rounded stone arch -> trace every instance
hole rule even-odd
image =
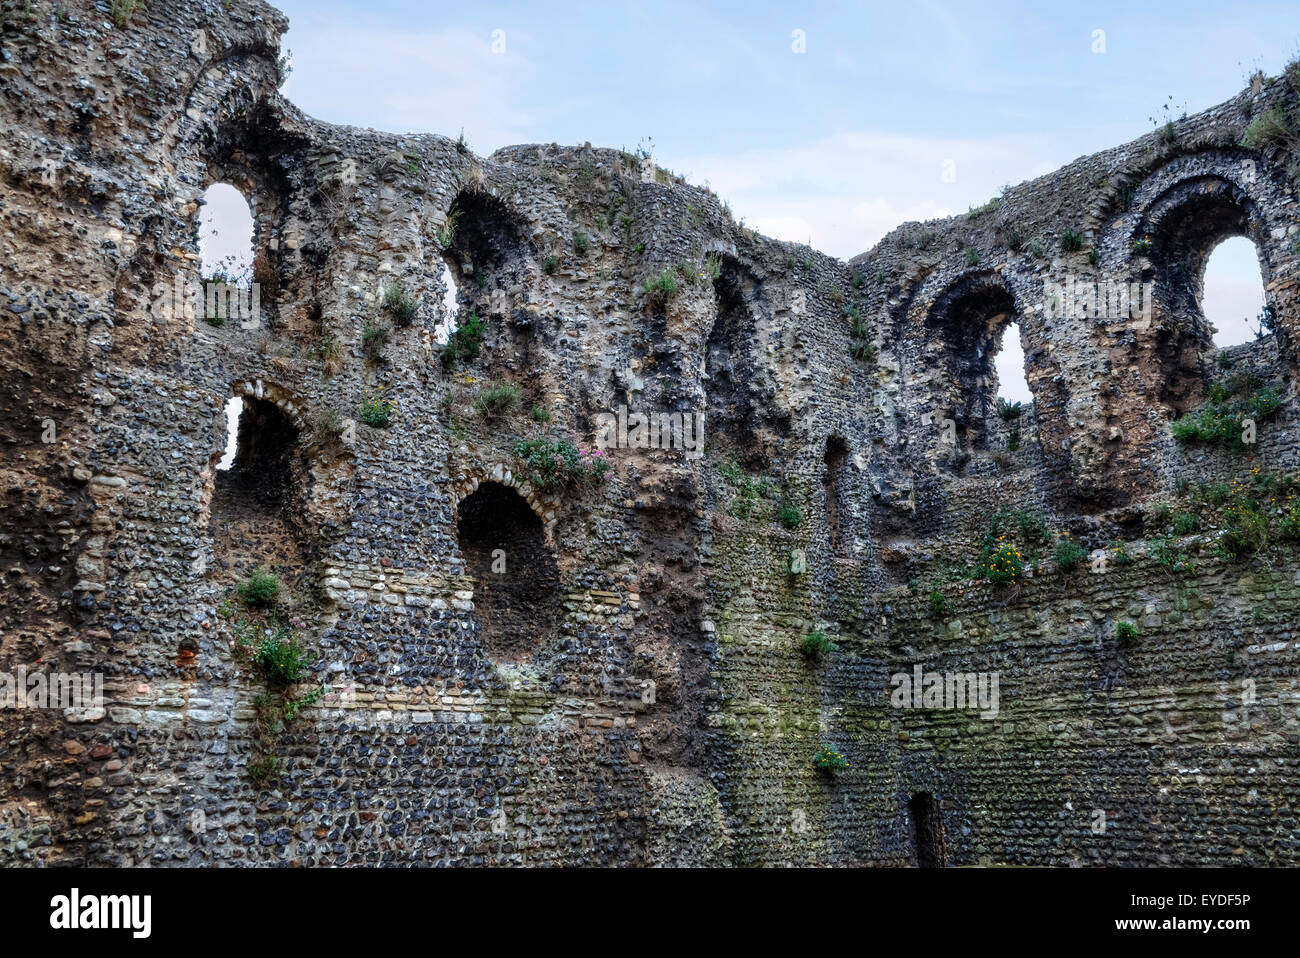
[[[1150,248],[1146,255],[1153,268],[1157,294],[1165,308],[1188,313],[1194,320],[1196,334],[1207,340],[1211,337],[1201,310],[1205,266],[1213,250],[1224,240],[1239,236],[1250,239],[1256,248],[1265,285],[1271,278],[1269,247],[1270,223],[1256,199],[1241,185],[1219,174],[1204,173],[1181,180],[1163,190],[1144,210],[1134,229],[1131,241],[1150,242]]]
[[[459,189],[446,210],[443,219],[444,225],[454,224],[449,233],[450,242],[443,247],[446,257],[467,260],[475,267],[491,271],[515,268],[535,256],[528,221],[524,214],[481,180]]]
[[[298,460],[294,484],[299,490],[300,505],[306,505],[306,487],[309,483],[310,456],[306,447],[307,438],[313,431],[312,421],[305,411],[301,400],[285,387],[273,382],[254,377],[247,379],[236,379],[231,382],[227,401],[237,399],[262,406],[264,411],[274,411],[283,421],[282,433],[292,436],[293,454]],[[205,506],[212,493],[212,483],[221,461],[228,453],[228,448],[223,448],[210,455],[205,484]],[[240,428],[242,413],[235,427]],[[227,440],[234,440],[236,436],[227,436]]]
[[[212,454],[203,482],[200,526],[210,534],[216,567],[224,578],[235,578],[258,566],[278,568],[289,585],[306,572],[319,524],[311,516],[312,465],[304,443],[311,427],[298,401],[284,388],[257,378],[232,381],[229,397],[241,400],[228,446]],[[220,415],[227,415],[228,403]]]
[[[119,300],[155,304],[161,290],[200,280],[198,250],[200,202],[209,187],[223,182],[238,190],[248,204],[254,220],[254,244],[260,239],[259,230],[266,204],[255,203],[260,191],[252,188],[246,179],[223,167],[213,154],[214,130],[264,101],[275,92],[275,74],[277,32],[288,23],[274,11],[275,22],[269,23],[265,41],[252,49],[224,46],[217,32],[204,30],[201,48],[197,39],[175,76],[181,88],[176,98],[176,122],[159,127],[160,147],[176,164],[169,178],[178,198],[177,217],[161,216],[162,231],[150,228],[148,219],[130,239],[138,248],[133,260],[138,268],[124,271]],[[183,308],[167,308],[167,321],[189,325],[194,321]],[[159,310],[151,308],[153,322],[160,321]],[[261,309],[272,308],[264,296]],[[256,68],[257,63],[267,64],[263,71]],[[193,251],[193,258],[178,252]]]
[[[223,46],[220,36],[211,30],[196,32],[190,55],[194,73],[184,94],[184,108],[174,129],[173,155],[189,159],[193,165],[181,182],[194,191],[186,214],[197,228],[199,198],[213,185],[226,184],[237,190],[248,204],[253,220],[253,278],[260,286],[260,306],[265,323],[304,322],[312,314],[311,306],[281,310],[280,303],[315,301],[302,286],[311,282],[310,267],[317,265],[322,254],[317,244],[324,242],[323,233],[299,228],[310,198],[319,186],[319,164],[307,161],[312,149],[311,139],[279,99],[278,36],[288,25],[278,12],[257,43],[237,47]],[[198,33],[204,33],[203,48],[199,48]]]
[[[292,204],[307,192],[293,184],[287,171],[300,166],[304,143],[284,130],[283,118],[265,102],[257,101],[244,113],[222,117],[209,128],[200,145],[205,159],[204,191],[217,182],[235,187],[248,204],[253,220],[252,242],[254,257],[251,279],[261,284],[261,303],[273,322],[277,319],[276,302],[281,290],[294,285],[302,252],[311,242],[311,233],[294,234]]]
[[[558,509],[556,503],[544,496],[524,478],[515,475],[509,467],[500,462],[480,474],[466,478],[453,487],[453,494],[456,501],[456,514],[454,518],[458,521],[460,503],[475,492],[484,483],[495,483],[515,490],[537,517],[542,526],[548,544],[553,544],[555,527],[558,521]]]
[[[1202,309],[1205,267],[1213,250],[1226,239],[1243,236],[1255,246],[1267,304],[1282,321],[1277,344],[1280,356],[1291,355],[1287,321],[1293,325],[1297,294],[1275,281],[1296,269],[1297,253],[1291,248],[1290,223],[1283,211],[1292,200],[1285,173],[1257,154],[1242,149],[1222,149],[1184,155],[1150,172],[1133,191],[1133,207],[1113,230],[1121,261],[1113,265],[1128,270],[1128,278],[1152,284],[1154,319],[1149,347],[1160,380],[1159,401],[1176,416],[1201,401],[1206,366],[1215,350],[1212,331]]]
[[[235,380],[231,386],[231,397],[246,397],[269,402],[283,412],[300,432],[304,432],[309,428],[298,401],[289,390],[275,383],[257,378],[244,380]]]
[[[541,271],[531,237],[532,229],[526,215],[479,178],[459,190],[445,209],[431,211],[437,226],[431,245],[443,260],[438,283],[445,308],[443,322],[435,337],[441,343],[473,313],[483,322],[484,361],[510,369],[534,369],[541,365],[532,313],[525,309],[528,294],[517,291],[530,289]]]
[[[1283,209],[1291,198],[1287,173],[1254,152],[1243,149],[1214,149],[1178,156],[1144,173],[1135,185],[1127,187],[1130,198],[1129,208],[1108,231],[1122,239],[1121,259],[1128,259],[1134,242],[1149,237],[1153,240],[1153,265],[1179,254],[1201,254],[1201,247],[1212,247],[1227,237],[1243,235],[1260,245],[1261,252],[1271,246],[1270,230],[1289,225]]]
[[[762,358],[765,352],[763,316],[768,315],[763,277],[750,265],[729,252],[718,251],[720,272],[712,282],[714,314],[704,339],[699,369],[710,431],[709,448],[754,470],[767,469],[775,456],[778,439],[790,433],[789,414],[771,402],[778,392],[776,380]]]
[[[957,468],[963,467],[971,452],[988,449],[996,428],[997,373],[994,364],[1004,333],[1014,324],[1019,324],[1025,355],[1026,380],[1038,406],[1048,351],[1037,322],[1029,321],[1033,312],[1024,308],[1013,286],[998,272],[987,270],[963,275],[939,291],[912,319],[915,346],[913,381],[924,375],[927,394],[916,398],[940,420],[932,426],[941,442],[954,442]],[[951,415],[951,427],[941,423]]]
[[[456,538],[466,577],[471,580],[474,621],[488,657],[497,662],[518,663],[533,657],[555,636],[562,618],[564,593],[546,513],[525,496],[519,483],[494,471],[495,478],[475,479],[462,486],[455,508]]]

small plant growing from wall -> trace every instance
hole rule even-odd
[[[1024,574],[1024,564],[1022,555],[1013,543],[1007,542],[1000,537],[997,542],[984,556],[981,566],[984,576],[997,585],[1009,585],[1017,583]]]
[[[1081,564],[1088,554],[1086,550],[1067,536],[1063,536],[1057,543],[1054,550],[1054,557],[1058,569],[1063,572],[1072,572]]]
[[[473,361],[480,355],[484,336],[484,323],[476,311],[471,311],[470,315],[449,336],[447,343],[440,352],[440,360],[443,367],[449,369],[460,361]]]
[[[1072,229],[1067,229],[1062,235],[1060,241],[1061,249],[1065,252],[1079,252],[1083,247],[1083,238],[1081,234]]]
[[[648,304],[655,308],[663,308],[675,298],[681,290],[676,271],[672,269],[666,269],[657,276],[644,282],[643,289]]]
[[[283,760],[277,756],[267,755],[247,765],[247,772],[249,779],[255,784],[260,786],[277,779],[283,774],[284,768]],[[255,699],[255,711],[260,712]],[[259,727],[263,726],[265,722],[259,721]]]
[[[311,452],[328,458],[341,451],[345,426],[341,416],[337,410],[331,407],[325,407],[311,417],[309,430],[307,434],[307,447]]]
[[[291,625],[281,620],[270,620],[260,623],[236,622],[236,655],[246,661],[256,676],[265,684],[267,691],[253,698],[257,743],[264,755],[247,766],[247,775],[259,786],[279,776],[284,770],[284,760],[274,753],[283,736],[304,710],[319,701],[325,694],[325,687],[318,687],[297,695],[292,688],[308,679],[313,658],[301,644]]]
[[[868,361],[874,358],[878,351],[876,346],[872,340],[873,332],[870,326],[862,319],[859,308],[855,306],[848,306],[843,310],[850,320],[850,354],[855,360]]]
[[[1116,635],[1118,642],[1121,646],[1129,646],[1134,644],[1138,641],[1139,632],[1137,627],[1132,621],[1119,621],[1116,625]]]
[[[1003,398],[999,397],[996,403],[996,411],[999,417],[1004,421],[1010,422],[1019,419],[1022,415],[1023,411],[1021,401],[1009,402]]]
[[[1010,423],[1007,441],[1007,449],[1011,452],[1019,451],[1022,441],[1022,434],[1020,420],[1022,413],[1022,402],[1008,402],[999,396],[996,405],[996,412],[1003,421]]]
[[[294,689],[309,678],[314,658],[301,643],[296,630],[302,626],[301,621],[277,609],[267,610],[255,609],[248,615],[241,614],[230,598],[218,610],[219,618],[228,622],[233,638],[233,650],[237,658],[247,665],[254,678],[265,685],[265,691],[253,697],[257,750],[262,754],[245,769],[249,777],[259,786],[280,775],[284,768],[284,760],[274,753],[280,741],[290,725],[300,717],[303,710],[319,701],[327,691],[323,686],[300,693]]]
[[[278,575],[273,571],[259,565],[249,576],[238,585],[237,592],[243,602],[249,606],[262,607],[274,604],[281,592],[281,584]]]
[[[397,322],[404,325],[409,323],[416,313],[418,306],[417,301],[405,292],[401,284],[395,283],[385,288],[382,304],[384,310],[392,314]]]
[[[292,71],[292,51],[287,50],[279,55],[278,55],[275,62],[277,82],[277,88],[282,88],[287,81]],[[132,0],[143,5],[144,0]],[[229,8],[229,3],[226,4],[227,8]]]
[[[1117,565],[1124,566],[1132,564],[1134,560],[1132,554],[1128,552],[1127,545],[1123,540],[1118,540],[1108,544],[1107,550],[1111,558]]]
[[[1134,254],[1141,256],[1145,256],[1149,255],[1153,248],[1153,242],[1148,235],[1143,237],[1132,240],[1132,250]]]
[[[943,616],[948,612],[949,604],[945,595],[940,590],[931,590],[928,601],[931,614],[935,616]]]
[[[443,225],[436,230],[435,238],[442,249],[446,250],[454,243],[459,219],[461,214],[459,210],[448,216]]]
[[[375,428],[386,428],[390,426],[392,419],[398,408],[396,401],[386,397],[381,393],[367,393],[357,410],[357,419],[366,425]]]
[[[533,405],[531,412],[531,416],[534,422],[544,425],[550,423],[552,419],[552,415],[549,409],[538,405]]]
[[[1275,148],[1291,152],[1300,147],[1300,110],[1293,108],[1291,112],[1281,106],[1276,106],[1253,118],[1241,140],[1242,145],[1251,150],[1266,150]]]
[[[1239,561],[1257,553],[1267,545],[1269,538],[1269,518],[1252,502],[1239,502],[1225,508],[1225,528],[1221,531],[1216,544],[1216,552],[1227,561]]]
[[[575,255],[581,257],[585,256],[589,248],[589,239],[586,232],[578,231],[573,234],[572,243]]]
[[[1015,520],[1020,536],[1028,542],[1046,543],[1051,539],[1051,533],[1046,519],[1041,512],[1035,511],[1018,510],[1014,515]]]
[[[1196,410],[1188,413],[1171,424],[1171,434],[1181,444],[1201,443],[1222,445],[1237,453],[1243,453],[1253,441],[1258,427],[1275,416],[1283,403],[1276,387],[1261,384],[1247,373],[1213,383],[1207,391],[1207,402]]]
[[[261,679],[271,686],[282,687],[300,683],[306,678],[312,660],[298,640],[290,625],[282,622],[277,622],[264,629],[261,638],[251,640],[246,632],[238,646]]]
[[[1300,505],[1292,504],[1279,521],[1279,532],[1282,538],[1293,541],[1300,540]]]
[[[341,364],[342,350],[338,340],[331,335],[315,340],[310,349],[308,355],[322,364],[322,375],[328,378],[338,371]]]
[[[363,329],[361,344],[363,353],[369,361],[376,362],[381,358],[383,349],[387,343],[390,333],[388,327],[381,325],[369,324]]]
[[[1174,548],[1172,538],[1168,536],[1155,540],[1149,551],[1152,560],[1159,566],[1174,575],[1192,575],[1195,570],[1194,564],[1188,555]]]
[[[802,514],[798,507],[787,503],[779,508],[777,515],[778,520],[786,529],[793,529],[798,527],[802,522]]]
[[[765,478],[756,479],[746,474],[733,462],[726,462],[719,466],[719,474],[731,485],[735,487],[736,492],[728,508],[728,512],[732,517],[743,520],[750,518],[759,502],[767,497],[771,491],[771,482]]]
[[[1007,440],[1007,450],[1013,453],[1018,451],[1022,444],[1022,437],[1021,428],[1019,422],[1014,422],[1009,430]]]
[[[806,659],[811,662],[818,662],[837,650],[838,646],[821,631],[817,630],[807,634],[799,641],[799,650]]]
[[[558,258],[554,255],[549,255],[545,257],[543,264],[543,270],[548,275],[552,275],[556,272],[558,265]]]
[[[1283,539],[1291,539],[1300,528],[1300,513],[1297,506],[1297,494],[1300,490],[1300,481],[1291,476],[1268,473],[1255,468],[1246,476],[1227,482],[1220,481],[1196,484],[1193,494],[1200,511],[1200,522],[1216,526],[1215,553],[1225,561],[1241,561],[1265,549],[1275,533]]]
[[[125,29],[135,12],[144,6],[144,0],[110,0],[110,16],[116,29]]]
[[[493,383],[479,391],[473,402],[474,409],[487,420],[494,420],[512,411],[518,404],[521,398],[521,389],[513,383]]]
[[[1265,305],[1261,311],[1257,314],[1255,336],[1257,341],[1277,333],[1280,328],[1273,305]],[[1226,368],[1231,368],[1231,358],[1225,353],[1221,353],[1220,357],[1228,359]],[[1296,252],[1300,252],[1300,248],[1296,248]],[[1300,244],[1299,239],[1296,244]]]
[[[815,768],[832,774],[848,769],[850,765],[849,761],[836,749],[828,745],[823,745],[813,756],[813,764]]]
[[[266,252],[259,250],[254,256],[251,267],[252,280],[259,286],[261,296],[272,298],[279,293],[279,276]]]
[[[522,462],[529,482],[539,489],[546,491],[596,483],[603,479],[611,469],[609,458],[602,450],[589,451],[581,449],[568,439],[530,439],[517,441],[513,451]]]
[[[871,341],[864,339],[851,339],[849,351],[852,358],[859,361],[870,361],[877,355],[877,347]]]

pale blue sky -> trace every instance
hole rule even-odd
[[[807,243],[843,259],[864,251],[900,222],[961,212],[1015,183],[1147,132],[1171,95],[1177,112],[1201,110],[1237,94],[1256,67],[1274,75],[1300,48],[1300,3],[1096,3],[1068,5],[1006,2],[782,3],[438,3],[281,0],[291,25],[281,44],[293,53],[293,72],[283,91],[306,112],[321,119],[399,132],[460,133],[480,155],[522,141],[630,148],[652,142],[657,163],[713,187],[749,225],[780,238]],[[1217,296],[1227,317],[1259,311],[1248,290],[1249,248],[1214,257],[1211,293],[1221,270],[1234,291]],[[955,163],[956,181],[943,181],[944,161]],[[800,30],[805,53],[794,52]]]

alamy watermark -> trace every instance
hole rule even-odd
[[[704,412],[657,411],[629,413],[626,406],[620,406],[615,412],[598,414],[596,418],[596,447],[600,449],[661,449],[683,451],[688,459],[702,458],[704,449]]]
[[[1078,276],[1067,273],[1061,281],[1046,280],[1043,289],[1043,307],[1046,318],[1089,318],[1122,319],[1141,318],[1149,321],[1152,315],[1154,286],[1152,282],[1131,282],[1088,276]]]
[[[186,280],[177,274],[172,283],[155,283],[150,292],[149,312],[156,319],[165,321],[202,319],[206,321],[239,321],[241,329],[252,330],[261,326],[260,283],[253,282],[246,286],[223,281],[208,281]]]
[[[18,666],[14,672],[0,672],[0,709],[52,709],[101,710],[103,706],[103,676],[99,673],[48,673],[40,671],[29,673],[26,667]]]
[[[151,919],[152,899],[150,895],[133,895],[83,894],[74,886],[69,894],[53,896],[50,901],[51,912],[49,922],[51,928],[57,930],[129,930],[135,939],[148,939],[151,934]]]
[[[999,673],[928,672],[918,663],[911,673],[896,673],[889,678],[893,690],[890,694],[891,706],[895,708],[922,709],[963,709],[978,710],[981,719],[995,719],[999,711]]]

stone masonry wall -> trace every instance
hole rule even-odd
[[[1300,76],[1261,79],[1230,102],[1016,187],[966,216],[902,227],[849,263],[738,226],[719,199],[636,156],[591,146],[519,145],[479,158],[461,141],[333,126],[307,118],[277,92],[281,14],[259,0],[151,3],[117,24],[107,2],[4,3],[0,50],[5,137],[0,148],[0,585],[0,670],[102,673],[103,709],[0,711],[0,864],[233,865],[315,864],[907,865],[922,859],[909,802],[934,797],[947,864],[1296,864],[1300,793],[1300,544],[1277,532],[1289,502],[1270,503],[1276,532],[1253,554],[1228,559],[1219,548],[1226,514],[1203,485],[1298,474],[1299,160],[1288,148],[1242,146],[1251,119],[1297,108]],[[519,496],[538,524],[559,580],[547,624],[500,656],[474,601],[485,552],[468,564],[458,537],[459,504],[488,482]],[[236,647],[240,580],[269,561],[287,586],[281,606],[315,661],[299,690],[325,689],[276,742],[277,773],[256,779],[267,685]],[[208,322],[173,294],[200,279],[196,229],[203,190],[220,181],[240,188],[255,212],[261,312],[255,324]],[[614,448],[607,477],[550,488],[522,458],[520,441],[569,438],[588,451],[618,409],[705,415],[704,451]],[[216,477],[232,395],[274,405],[293,428],[283,512],[259,522]],[[1249,235],[1259,250],[1276,333],[1218,358],[1197,301],[1205,256],[1226,235]],[[1282,406],[1243,452],[1175,442],[1169,423],[1204,403],[1210,381],[1228,368],[1276,385]],[[999,674],[998,713],[891,705],[891,676],[925,670]],[[991,358],[1008,323],[1020,323],[1034,403],[1016,420],[999,418]],[[1121,314],[1053,302],[1052,285],[1079,278],[1150,286],[1150,310]],[[1023,548],[1028,569],[1009,589],[969,574],[991,525]],[[443,343],[474,314],[484,323],[481,350],[453,360]],[[1108,559],[1059,570],[1052,547],[1063,534]],[[395,403],[387,429],[360,422],[367,396]],[[499,415],[481,400],[489,385],[515,385],[520,398]],[[838,646],[819,661],[799,651],[812,631]],[[834,774],[812,764],[824,744],[850,762]],[[1199,528],[1168,531],[1178,511],[1197,511]],[[843,467],[826,477],[828,442],[844,449]],[[833,546],[825,507],[833,480],[838,534]],[[456,285],[456,317],[444,307],[448,270]],[[1119,621],[1139,627],[1135,644],[1116,640]]]

